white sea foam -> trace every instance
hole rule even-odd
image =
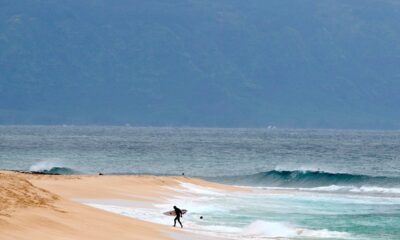
[[[247,237],[272,238],[277,238],[277,237],[281,238],[304,237],[327,238],[346,238],[350,237],[350,234],[343,232],[331,231],[324,229],[318,230],[306,229],[293,226],[287,223],[275,222],[270,222],[266,221],[256,220],[247,226],[243,229],[242,236]]]
[[[351,189],[350,191],[358,192],[373,193],[387,193],[396,194],[400,194],[400,188],[390,188],[374,187],[362,186],[362,187]]]
[[[344,232],[332,231],[326,230],[328,229],[317,230],[303,229],[299,229],[298,232],[298,236],[306,237],[321,238],[328,238],[332,239],[333,238],[338,239],[343,238],[351,238],[351,234]]]
[[[294,167],[290,166],[279,165],[274,168],[275,171],[291,171],[308,172],[324,172],[339,173],[329,168],[325,168],[321,169],[320,167],[316,166],[298,166]]]
[[[107,204],[87,203],[85,203],[85,204],[95,208],[101,209],[107,211],[125,216],[134,218],[146,221],[162,224],[168,224],[171,222],[168,222],[169,218],[163,217],[158,209],[150,208],[146,208],[130,207]]]
[[[206,187],[201,186],[189,183],[181,182],[180,183],[181,189],[178,189],[174,188],[175,191],[180,192],[185,192],[193,194],[197,194],[202,196],[206,195],[207,196],[221,196],[227,193],[224,192],[224,191]]]
[[[359,186],[361,187],[353,186],[345,186],[332,185],[328,186],[311,188],[299,188],[300,190],[317,191],[338,192],[362,193],[381,193],[396,194],[400,194],[400,188],[386,188],[374,186]]]
[[[254,207],[254,202],[242,199],[243,195],[239,194],[231,193],[187,183],[181,183],[181,188],[175,190],[186,194],[166,200],[162,203],[151,205],[131,205],[124,202],[123,206],[116,201],[96,202],[85,201],[87,205],[126,216],[160,224],[170,225],[174,222],[171,217],[165,216],[161,213],[171,210],[172,206],[176,205],[189,210],[188,214],[184,216],[184,230],[212,237],[219,237],[233,239],[250,239],[254,240],[258,239],[275,238],[332,238],[339,239],[351,237],[349,233],[332,231],[325,229],[311,229],[299,226],[286,222],[255,220],[248,224],[239,217],[237,213],[243,212],[245,206],[238,206],[234,204],[229,204],[230,199],[234,199],[236,203],[241,202],[244,204],[249,203],[250,208]],[[257,201],[265,199],[254,193],[250,194],[255,194],[252,199]],[[199,220],[199,216],[205,216],[205,220]]]
[[[269,222],[258,220],[256,220],[244,228],[242,232],[242,235],[250,237],[293,237],[297,235],[296,229],[293,228],[283,223],[275,222]]]
[[[165,225],[169,225],[173,224],[173,218],[164,215],[161,213],[170,209],[172,205],[168,204],[169,208],[161,210],[157,207],[150,208],[130,207],[125,207],[114,205],[106,204],[102,204],[92,203],[86,202],[85,204],[93,207],[114,213],[129,217],[146,221]],[[220,236],[232,236],[236,235],[240,232],[240,228],[231,227],[227,226],[205,226],[199,225],[192,221],[188,221],[185,216],[183,222],[185,227],[184,230],[192,232],[216,237]]]
[[[247,187],[250,188],[256,189],[275,190],[288,190],[301,191],[320,192],[343,193],[354,193],[377,194],[381,194],[400,195],[400,188],[388,188],[373,186],[347,186],[332,185],[328,186],[325,186],[309,188],[293,187]]]
[[[319,238],[346,238],[350,237],[350,234],[343,232],[330,231],[325,229],[317,230],[307,229],[291,226],[290,224],[278,222],[270,222],[257,220],[242,228],[230,226],[218,225],[200,225],[192,221],[184,220],[185,230],[205,235],[217,237],[226,237],[234,239],[253,239],[276,238],[308,237]],[[90,203],[86,203],[87,205],[107,211],[126,216],[142,220],[165,225],[171,225],[173,220],[169,217],[163,216],[158,208],[149,208],[127,207],[112,205]]]

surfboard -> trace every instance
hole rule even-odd
[[[176,216],[176,214],[174,210],[172,211],[165,212],[162,214],[169,216]],[[187,213],[187,210],[185,209],[180,210],[182,211],[182,215],[183,214]]]

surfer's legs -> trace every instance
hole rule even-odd
[[[183,226],[181,222],[179,217],[176,217],[174,220],[174,228],[176,225],[176,221],[178,221],[182,229],[183,227]]]
[[[183,227],[183,226],[180,220],[180,218],[177,218],[178,221],[181,226],[182,229]]]

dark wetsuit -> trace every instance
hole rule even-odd
[[[183,226],[180,220],[180,219],[182,216],[182,211],[178,208],[173,209],[175,210],[176,216],[174,220],[174,228],[176,225],[176,221],[178,221],[181,226],[182,229],[183,227]]]

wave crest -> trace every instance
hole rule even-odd
[[[66,175],[78,173],[76,171],[70,168],[64,167],[54,167],[48,170],[44,170],[40,171],[41,173],[52,174],[57,174]]]
[[[49,174],[60,174],[64,175],[73,174],[79,173],[78,172],[71,168],[60,166],[56,163],[52,162],[46,162],[48,161],[44,162],[40,162],[35,164],[31,166],[29,170],[33,172]]]
[[[312,188],[336,185],[337,186],[351,186],[360,187],[365,186],[388,187],[400,187],[400,178],[396,177],[373,176],[344,173],[334,173],[319,171],[304,171],[296,170],[292,171],[282,170],[273,170],[271,171],[262,172],[255,174],[249,175],[233,176],[219,177],[218,180],[239,185],[259,186],[276,187],[297,187]]]

